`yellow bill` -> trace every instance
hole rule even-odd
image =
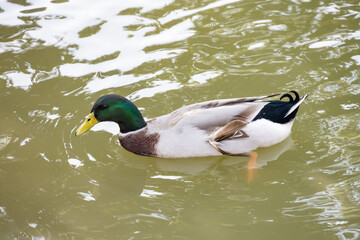
[[[95,118],[93,111],[92,113],[91,113],[87,116],[85,120],[78,128],[75,133],[76,136],[79,136],[87,132],[88,131],[95,125],[100,122]]]

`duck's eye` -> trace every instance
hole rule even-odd
[[[108,106],[107,104],[102,104],[104,105],[100,105],[98,108],[98,109],[103,110],[109,107]]]

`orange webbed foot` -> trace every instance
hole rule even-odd
[[[250,158],[247,165],[248,170],[247,171],[247,178],[249,184],[253,179],[254,179],[257,165],[256,160],[258,156],[259,155],[255,152],[252,152],[249,154]]]

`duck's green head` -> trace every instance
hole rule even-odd
[[[100,97],[95,103],[90,113],[85,120],[80,126],[77,130],[75,134],[77,136],[81,135],[89,130],[96,124],[103,121],[112,121],[118,123],[121,133],[125,133],[143,128],[147,125],[142,115],[136,106],[131,102],[127,99],[118,95],[113,94]]]

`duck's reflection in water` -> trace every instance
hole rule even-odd
[[[293,138],[289,137],[280,143],[270,147],[266,148],[262,148],[255,151],[251,153],[249,157],[220,156],[218,157],[193,158],[177,159],[156,159],[155,161],[157,170],[159,171],[170,172],[192,176],[196,176],[201,174],[206,171],[216,168],[220,166],[229,166],[242,163],[248,161],[248,163],[246,166],[248,170],[248,182],[250,182],[255,178],[256,170],[263,167],[267,165],[268,162],[276,160],[285,152],[289,150],[294,149],[294,143]]]

